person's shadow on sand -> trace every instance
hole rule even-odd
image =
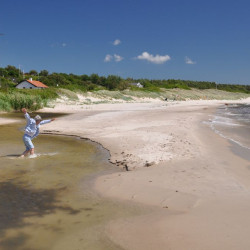
[[[8,157],[6,158],[11,157],[16,157],[16,158],[20,157],[20,154],[10,154],[8,155],[4,155],[0,156],[1,157]]]

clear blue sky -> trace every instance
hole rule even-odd
[[[1,2],[0,13],[0,63],[0,68],[11,64],[27,72],[32,69],[39,71],[46,68],[49,72],[61,72],[79,74],[88,74],[96,73],[103,75],[115,74],[124,77],[159,79],[177,79],[214,81],[220,83],[229,83],[250,84],[250,1],[243,0],[148,0],[26,0],[10,0]]]

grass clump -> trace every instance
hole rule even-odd
[[[56,88],[48,88],[46,89],[15,89],[11,92],[9,90],[9,93],[19,93],[26,95],[33,96],[38,96],[43,100],[55,99],[59,96]]]
[[[11,111],[12,109],[11,104],[10,103],[5,101],[2,97],[2,95],[0,92],[0,110],[5,111]]]
[[[0,92],[0,110],[4,111],[19,110],[24,107],[34,111],[43,107],[46,106],[49,100],[57,98],[59,96],[54,89],[36,90],[30,90],[9,89],[4,91]]]
[[[123,91],[114,91],[102,90],[98,90],[100,91],[92,92],[96,97],[106,99],[113,100],[111,99],[126,101],[133,101],[133,98],[129,96],[125,95],[124,95]]]
[[[57,94],[63,96],[64,96],[71,100],[78,100],[78,97],[76,93],[68,89],[60,88],[61,89],[57,89]]]
[[[24,107],[25,107],[31,110],[36,110],[42,108],[44,104],[42,98],[38,96],[33,96],[27,95],[20,93],[16,93],[6,94],[0,93],[0,109],[3,110],[7,111],[14,110],[19,110]]]

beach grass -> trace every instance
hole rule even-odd
[[[122,91],[114,91],[102,90],[85,93],[83,94],[87,99],[89,95],[90,96],[108,101],[109,102],[117,101],[128,102],[141,101],[145,101],[145,99],[152,99],[176,101],[195,100],[233,100],[242,99],[250,97],[250,95],[248,94],[236,92],[229,92],[220,90],[212,89],[207,89],[203,90],[197,89],[178,89],[180,88],[172,89],[165,89],[163,88],[158,91],[151,92],[149,91],[143,91],[138,89],[136,90],[131,90],[127,89]]]
[[[42,108],[44,105],[44,103],[41,97],[40,96],[26,95],[21,93],[17,93],[7,94],[0,93],[0,106],[1,110],[7,111],[14,110],[21,110],[21,108],[25,107],[31,110],[36,110]]]
[[[56,89],[56,93],[60,96],[63,96],[69,99],[70,100],[78,100],[78,98],[77,93],[71,90],[67,89],[59,88],[60,89]]]
[[[19,110],[23,107],[25,107],[31,110],[36,110],[50,105],[58,98],[64,102],[85,104],[89,105],[93,104],[108,103],[131,102],[148,102],[153,99],[158,100],[176,101],[197,100],[237,100],[250,97],[250,94],[235,92],[229,92],[221,90],[211,89],[181,89],[177,88],[171,89],[159,88],[158,91],[146,91],[142,89],[135,89],[115,90],[111,91],[107,90],[95,90],[87,92],[79,90],[74,91],[69,89],[61,88],[54,88],[52,87],[44,90],[28,89],[23,90],[13,89],[8,89],[10,90],[0,92],[0,110],[4,111]]]
[[[54,99],[59,96],[54,89],[50,88],[52,89],[38,90],[23,90],[11,89],[7,91],[4,91],[0,92],[0,110],[5,111],[17,110],[21,110],[21,108],[25,107],[31,110],[36,110],[48,105],[49,100],[50,100]]]
[[[211,89],[203,89],[205,90],[195,89],[188,90],[182,89],[168,89],[170,90],[166,90],[165,94],[168,99],[177,100],[233,100],[242,99],[250,97],[250,95],[248,94],[236,92],[229,92],[221,90]]]

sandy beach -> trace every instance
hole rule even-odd
[[[226,103],[250,103],[250,99],[238,101],[202,101],[166,102],[103,104],[82,106],[59,104],[52,108],[45,108],[41,112],[63,112],[71,114],[58,118],[55,122],[46,125],[42,131],[44,133],[75,135],[89,139],[99,143],[110,152],[111,156],[110,160],[116,168],[120,168],[119,172],[98,177],[95,182],[93,187],[100,195],[110,199],[119,200],[145,206],[148,212],[138,216],[111,221],[105,226],[105,234],[110,240],[123,249],[136,250],[162,249],[183,250],[194,250],[249,249],[250,241],[248,234],[250,227],[250,202],[249,198],[250,188],[250,162],[238,156],[232,152],[232,146],[228,141],[212,131],[208,124],[216,109]]]
[[[150,212],[146,214],[132,218],[112,221],[106,225],[105,233],[114,243],[125,249],[181,249],[185,250],[204,249],[249,249],[250,241],[248,235],[250,228],[250,222],[248,218],[250,214],[250,202],[249,198],[250,184],[250,162],[232,153],[231,146],[229,142],[212,131],[207,123],[218,107],[230,101],[189,101],[185,102],[169,103],[163,102],[141,103],[105,104],[87,106],[78,110],[74,107],[60,105],[53,110],[57,112],[64,111],[75,112],[68,116],[60,118],[55,122],[47,126],[44,132],[51,133],[78,135],[100,143],[111,152],[111,161],[121,172],[100,177],[96,180],[94,188],[102,195],[109,198],[142,204],[150,208]],[[130,171],[124,169],[125,164]],[[46,113],[51,110],[45,108]],[[249,102],[249,99],[240,102]]]

